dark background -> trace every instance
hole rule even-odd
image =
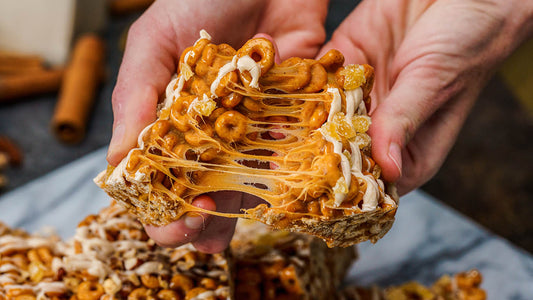
[[[496,75],[487,85],[473,109],[454,147],[439,173],[421,189],[425,191],[486,227],[528,251],[533,252],[533,117],[524,104],[502,80],[502,76]],[[71,146],[58,142],[51,133],[49,126],[58,94],[51,94],[15,100],[9,103],[0,103],[0,134],[10,137],[23,150],[24,162],[21,167],[8,169],[3,172],[10,180],[9,185],[0,191],[0,195],[18,187],[107,144],[111,136],[112,121],[111,96],[122,54],[121,47],[128,27],[140,14],[112,17],[105,31],[100,33],[107,43],[107,79],[99,88],[85,138],[79,145]],[[326,28],[329,36],[333,30],[351,10],[358,1],[331,1]],[[533,71],[533,63],[529,62],[529,70]]]

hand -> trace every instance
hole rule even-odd
[[[452,146],[465,119],[479,93],[499,64],[532,32],[533,14],[533,1],[498,1],[454,0],[442,1],[410,0],[389,0],[377,1],[365,0],[357,7],[339,27],[320,53],[335,47],[346,55],[346,63],[368,63],[374,67],[376,75],[371,113],[372,124],[369,132],[372,138],[372,155],[383,170],[383,175],[387,181],[397,181],[400,194],[404,194],[428,181],[438,170]]]
[[[114,115],[113,134],[109,147],[107,159],[111,165],[117,165],[130,149],[136,146],[137,138],[141,130],[156,119],[156,107],[159,99],[177,68],[177,62],[182,51],[197,40],[201,29],[206,29],[212,36],[215,43],[225,42],[237,48],[259,31],[266,33],[275,38],[282,59],[293,56],[314,57],[325,39],[325,32],[323,25],[327,12],[328,0],[262,0],[208,1],[209,5],[200,1],[158,0],[133,24],[129,32],[123,59],[112,98]],[[164,227],[146,226],[147,232],[158,243],[167,246],[175,246],[189,242],[203,252],[218,252],[226,248],[233,233],[236,220],[210,216],[205,214],[187,216],[176,222]],[[240,208],[253,206],[258,200],[239,193],[225,192],[198,197],[192,204],[205,209],[236,213]]]

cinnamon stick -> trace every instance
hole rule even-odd
[[[5,188],[8,184],[9,182],[6,176],[1,174],[0,175],[0,189],[1,189]]]
[[[23,159],[23,155],[22,151],[11,139],[6,136],[0,136],[0,153],[2,153],[6,154],[9,159],[9,164],[12,166],[18,166],[22,165]]]
[[[51,123],[52,131],[58,139],[66,143],[76,143],[81,141],[85,134],[87,120],[95,98],[96,89],[102,78],[104,67],[104,41],[94,34],[87,34],[79,39],[76,43],[62,83],[60,94]]]
[[[57,91],[60,86],[63,73],[63,69],[55,69],[51,70],[43,70],[35,72],[5,76],[0,76],[0,101],[9,100],[22,97]]]
[[[0,151],[0,171],[4,170],[9,164],[9,158],[8,154]]]
[[[10,52],[5,52],[1,51],[0,54],[0,75],[7,75],[26,74],[32,72],[37,72],[45,70],[44,61],[42,57],[35,55],[28,55]]]

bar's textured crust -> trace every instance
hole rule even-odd
[[[374,76],[372,67],[365,65],[343,65],[344,57],[340,52],[332,50],[319,59],[290,58],[278,64],[274,63],[274,47],[269,40],[261,38],[251,39],[237,50],[225,44],[213,45],[207,33],[202,32],[199,40],[182,53],[177,76],[168,85],[165,99],[159,106],[158,119],[140,134],[138,144],[116,168],[110,167],[95,178],[95,182],[111,196],[139,217],[144,224],[164,225],[176,220],[188,211],[201,211],[190,203],[200,194],[225,190],[240,191],[258,196],[269,203],[245,211],[241,214],[217,214],[226,216],[253,218],[277,228],[313,234],[323,239],[331,246],[348,246],[366,240],[377,241],[391,228],[399,201],[394,186],[381,181],[381,168],[371,158],[371,142],[367,131],[371,122],[367,113]]]

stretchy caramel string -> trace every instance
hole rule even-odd
[[[158,121],[146,128],[139,138],[139,148],[132,150],[118,169],[109,169],[106,176],[109,180],[116,175],[148,184],[148,192],[140,195],[139,200],[159,203],[163,198],[175,203],[176,219],[187,212],[202,212],[225,217],[248,217],[249,210],[239,214],[209,211],[190,205],[194,197],[204,193],[228,190],[245,192],[260,197],[269,203],[270,208],[290,212],[300,216],[350,215],[377,209],[395,207],[395,203],[384,191],[384,185],[379,178],[380,170],[369,156],[370,139],[366,133],[371,120],[366,115],[373,75],[370,66],[342,66],[344,59],[338,51],[331,51],[319,60],[291,58],[278,65],[274,65],[274,48],[267,39],[252,39],[236,51],[226,44],[216,45],[209,43],[210,37],[204,34],[193,46],[185,50],[180,60],[179,73],[167,87],[167,97],[160,107]]]

